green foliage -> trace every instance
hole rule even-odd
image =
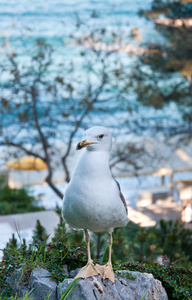
[[[41,211],[45,208],[35,205],[35,198],[29,194],[28,190],[26,188],[12,189],[8,186],[3,187],[0,182],[0,215],[4,215],[20,213],[28,212]]]
[[[180,264],[187,267],[191,266],[192,260],[191,248],[192,240],[192,230],[184,228],[184,224],[178,221],[167,221],[161,220],[157,225],[152,227],[146,228],[140,227],[134,223],[130,222],[125,227],[121,228],[115,228],[113,235],[113,253],[112,257],[113,261],[120,260],[123,262],[130,260],[135,261],[151,263],[156,263],[158,258],[162,256],[166,255],[168,260],[172,262],[179,259],[178,265]],[[107,262],[108,258],[108,252],[106,248],[104,255],[103,261]],[[107,237],[104,244],[107,245]]]
[[[16,239],[14,234],[12,234],[12,238],[7,244],[7,248],[9,248],[13,249],[17,248],[18,244],[17,246],[17,239]]]
[[[84,240],[84,233],[82,230],[78,231],[79,230],[74,230],[70,232],[67,232],[66,227],[66,225],[61,215],[60,216],[60,221],[55,231],[54,237],[52,238],[52,242],[56,242],[58,241],[64,243],[64,244],[67,243],[67,245],[72,246],[86,245],[85,241]]]
[[[162,281],[170,299],[190,299],[190,286],[192,278],[191,261],[191,254],[190,252],[192,240],[192,233],[190,229],[185,229],[183,224],[179,222],[167,221],[161,220],[157,226],[147,228],[143,228],[131,222],[123,228],[118,228],[114,230],[113,240],[114,240],[112,257],[115,271],[124,269],[126,270],[152,273],[154,277]],[[86,248],[82,247],[83,231],[67,233],[65,224],[61,218],[56,231],[52,243],[46,243],[47,237],[43,238],[45,231],[43,227],[39,222],[34,233],[37,237],[33,239],[33,243],[27,246],[24,240],[18,244],[14,236],[4,250],[4,258],[0,265],[0,290],[6,298],[12,295],[12,291],[6,279],[10,273],[22,265],[23,267],[23,274],[22,281],[27,282],[33,269],[41,267],[47,269],[59,283],[67,276],[64,272],[66,264],[69,271],[84,266],[87,260]],[[103,259],[97,257],[94,246],[92,247],[93,257],[96,257],[100,264],[108,261],[108,252],[105,245],[107,245],[107,235],[104,234],[105,244],[101,244],[100,252],[103,253]],[[163,256],[162,260],[163,266],[155,263],[159,255]],[[96,236],[92,236],[92,240],[95,239],[93,243],[97,241]],[[125,275],[130,278],[130,274]],[[140,261],[136,264],[134,261]],[[36,239],[39,235],[39,240]]]
[[[131,251],[132,255],[136,261],[142,262],[147,261],[151,263],[153,263],[159,254],[159,245],[157,242],[157,237],[158,233],[156,229],[157,228],[151,227],[153,228],[145,228],[141,227],[137,232],[133,240],[130,244]]]
[[[26,292],[25,296],[21,297],[18,298],[16,294],[16,296],[13,296],[9,297],[9,300],[30,300],[31,299],[30,295],[33,290],[29,291],[31,292]],[[50,300],[48,299],[50,298],[48,294],[44,299],[41,300]],[[8,298],[5,298],[0,295],[0,300],[6,299]]]
[[[148,290],[147,290],[144,295],[141,299],[142,300],[144,300],[148,292]]]
[[[192,254],[191,250],[192,238],[192,233],[190,229],[185,229],[184,224],[178,221],[171,221],[173,220],[168,221],[160,220],[158,227],[157,236],[157,243],[161,246],[162,250],[162,254],[166,254],[169,258],[171,263],[177,259],[182,257],[186,259],[188,257],[191,262],[192,260]],[[183,264],[183,259],[182,261],[182,266]]]
[[[8,256],[5,251],[4,253],[4,258],[5,260],[9,258],[9,255],[13,255],[15,250],[16,248],[17,250],[18,244],[17,238],[16,240],[14,233],[13,235],[12,233],[12,237],[6,245],[6,246],[4,250],[4,252],[6,248],[7,249],[9,249],[9,253]]]
[[[108,240],[108,234],[106,233],[92,233],[91,236],[91,251],[92,255],[100,264],[104,262],[102,261],[105,260],[107,252],[106,250],[108,249],[107,238]]]
[[[143,15],[147,17],[148,18],[152,18],[157,17],[162,14],[166,17],[169,18],[175,19],[180,18],[187,18],[191,17],[192,5],[192,1],[190,0],[171,0],[173,1],[165,0],[153,0],[152,5],[150,10],[146,11],[141,10],[139,15]]]
[[[16,296],[12,296],[8,299],[11,300],[28,300],[32,299],[29,297],[31,293],[32,292],[28,292],[24,295],[26,296],[24,296],[20,298],[19,298]],[[6,299],[4,297],[2,298],[1,294],[0,296],[0,300]],[[44,300],[46,300],[45,298]]]
[[[117,271],[114,272],[117,274],[117,275],[132,279],[136,279],[138,277],[136,276],[135,276],[130,273],[122,274],[121,272]]]
[[[58,240],[65,242],[66,240],[66,235],[65,237],[66,231],[66,226],[63,219],[61,215],[60,216],[60,221],[56,229],[55,230],[55,234],[53,238],[52,237],[52,242],[56,242]]]
[[[83,245],[85,246],[86,244],[84,238],[84,233],[81,229],[80,231],[76,230],[68,234],[67,239],[67,244],[73,246],[78,246]]]
[[[36,227],[34,231],[33,232],[33,243],[41,242],[45,242],[45,244],[48,238],[48,235],[45,228],[42,226],[39,220],[37,220],[36,225]]]
[[[172,134],[189,132],[191,136],[192,112],[192,55],[192,46],[191,42],[192,38],[192,27],[187,24],[188,20],[185,18],[192,18],[192,0],[175,0],[171,1],[167,0],[161,1],[157,0],[153,0],[151,10],[139,12],[143,15],[155,21],[157,17],[163,20],[169,18],[170,23],[166,25],[160,22],[161,23],[156,24],[156,28],[162,38],[157,40],[152,43],[144,44],[148,51],[138,59],[137,66],[133,69],[130,84],[130,86],[136,94],[138,101],[141,101],[145,105],[149,105],[158,109],[171,102],[175,102],[179,107],[179,109],[183,117],[184,126],[180,126],[177,129],[177,124],[173,127],[169,128],[169,132]],[[182,18],[180,24],[174,20]]]
[[[1,175],[0,178],[0,190],[3,186],[4,184],[5,186],[5,182],[6,180],[4,175]]]
[[[30,275],[31,271],[36,268],[45,268],[51,273],[53,278],[60,282],[67,276],[64,272],[63,266],[67,265],[69,271],[74,269],[78,267],[82,267],[86,261],[86,250],[82,247],[76,247],[68,246],[59,241],[55,243],[50,243],[40,242],[30,245],[27,250],[23,242],[19,247],[15,248],[8,248],[4,249],[4,258],[0,264],[0,294],[3,293],[4,299],[8,299],[8,297],[12,294],[12,290],[7,281],[6,281],[8,276],[21,265],[23,266],[23,271],[22,282],[28,282]]]
[[[139,231],[140,227],[132,222],[130,221],[125,227],[119,228],[115,228],[113,232],[113,240],[112,255],[112,259],[114,263],[116,260],[120,260],[124,262],[130,259],[131,255],[131,242],[133,241],[135,234]],[[105,238],[105,244],[104,242],[102,246],[103,248],[103,252],[101,249],[102,256],[100,260],[97,261],[100,263],[107,262],[108,260],[108,244],[107,242],[108,236],[106,233]]]

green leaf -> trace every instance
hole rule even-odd
[[[120,276],[132,279],[136,279],[138,277],[133,275],[132,274],[127,272],[126,274],[120,273],[122,272],[115,271],[116,274]]]
[[[69,294],[81,278],[77,278],[73,280],[63,295],[62,290],[61,291],[61,299],[59,300],[65,300]],[[61,290],[61,285],[60,288]]]
[[[141,300],[145,300],[144,299],[147,294],[148,290],[147,290],[144,295],[141,299]]]

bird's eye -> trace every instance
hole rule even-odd
[[[103,139],[104,135],[105,134],[102,134],[98,136],[99,139]]]

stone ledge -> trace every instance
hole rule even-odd
[[[67,300],[122,300],[141,300],[147,290],[148,291],[144,300],[168,300],[167,294],[160,281],[155,279],[152,274],[129,271],[123,270],[125,271],[117,271],[123,275],[115,275],[115,280],[114,284],[108,280],[104,280],[99,276],[94,276],[90,278],[79,280],[68,296]],[[45,269],[40,268],[38,269],[34,269],[31,273],[28,284],[21,281],[22,269],[19,269],[9,280],[9,282],[18,296],[23,296],[28,291],[33,290],[30,295],[30,299],[37,300],[43,300],[49,295],[49,300],[60,300],[61,296],[61,290],[64,293],[74,278],[70,278],[64,279],[62,283],[57,284],[55,280],[51,278],[51,274]],[[126,276],[127,272],[133,276],[137,278],[132,279]],[[71,271],[71,276],[74,277],[78,270]]]

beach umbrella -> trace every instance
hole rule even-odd
[[[47,166],[45,162],[41,159],[37,157],[30,156],[26,156],[18,159],[14,159],[7,162],[6,165],[9,168],[17,170],[34,171],[44,170],[47,169]]]
[[[11,188],[16,188],[20,187],[24,185],[38,184],[44,182],[45,177],[47,172],[47,166],[43,160],[42,159],[31,156],[26,156],[21,158],[8,161],[6,164],[7,167],[10,168],[9,177],[8,183]]]
[[[192,180],[178,180],[177,183],[185,184],[192,185]]]

